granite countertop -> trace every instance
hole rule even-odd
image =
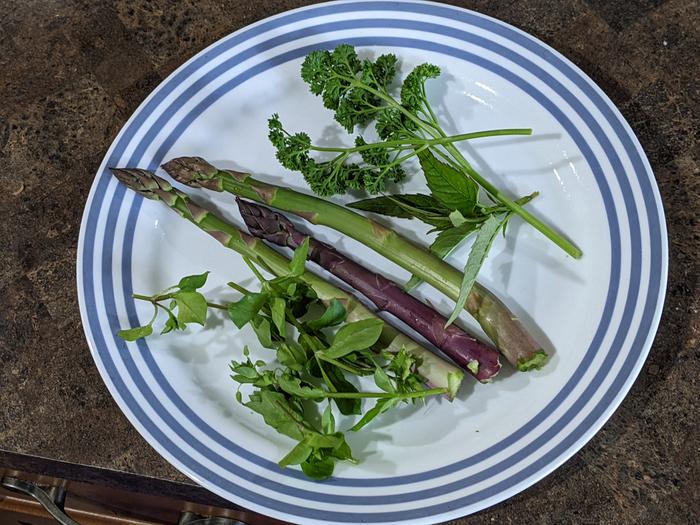
[[[84,203],[98,165],[112,140],[139,103],[174,69],[199,50],[236,29],[281,11],[309,3],[296,0],[260,0],[252,2],[218,0],[154,1],[46,1],[0,0],[0,188],[0,209],[5,217],[0,226],[0,468],[8,453],[20,453],[190,483],[145,443],[116,406],[99,376],[84,339],[77,304],[75,276],[76,245]],[[666,304],[657,337],[647,363],[628,396],[604,428],[574,457],[542,481],[504,503],[454,523],[530,523],[682,524],[700,521],[700,433],[697,405],[700,370],[698,268],[700,237],[697,220],[700,191],[698,138],[700,101],[698,95],[700,65],[699,4],[691,0],[642,0],[610,2],[603,0],[510,0],[498,2],[478,0],[451,2],[502,19],[542,39],[572,60],[597,82],[624,114],[645,148],[661,190],[669,228],[670,266]]]

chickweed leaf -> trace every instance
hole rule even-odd
[[[117,334],[118,336],[127,341],[132,342],[150,335],[153,333],[152,324],[148,324],[146,325],[137,327],[129,329],[119,330]]]
[[[374,380],[376,385],[383,391],[391,393],[395,392],[395,389],[389,377],[385,371],[380,367],[376,367],[374,374]]]
[[[351,429],[353,431],[358,431],[379,415],[387,411],[397,405],[401,401],[397,398],[389,398],[385,399],[381,399],[377,401],[373,408],[366,412],[363,416]]]
[[[238,328],[242,328],[256,316],[268,298],[268,293],[263,293],[253,292],[245,295],[238,301],[228,305],[228,314],[231,319]]]
[[[177,304],[177,320],[180,325],[191,323],[205,324],[207,311],[207,303],[205,297],[198,292],[192,291],[180,291],[173,296]]]
[[[306,323],[312,330],[318,330],[325,327],[334,326],[341,323],[345,320],[347,314],[346,310],[340,301],[334,298],[330,302],[323,314],[318,319],[314,319]]]
[[[297,444],[286,456],[279,461],[279,466],[284,468],[290,465],[294,465],[303,463],[310,456],[313,451],[312,447],[302,441]]]
[[[334,462],[329,456],[316,459],[311,459],[301,463],[302,472],[310,478],[320,480],[326,479],[332,475],[334,468]]]
[[[368,348],[375,344],[379,338],[384,324],[382,320],[376,318],[362,320],[347,324],[340,328],[335,337],[329,349],[323,353],[326,357],[337,359],[356,351]]]
[[[271,326],[269,320],[265,317],[261,316],[255,316],[252,320],[251,324],[261,345],[265,348],[274,348],[272,339]]]
[[[210,272],[208,271],[198,275],[192,275],[184,277],[181,279],[177,286],[180,290],[187,291],[194,291],[204,286],[207,280],[208,275]]]

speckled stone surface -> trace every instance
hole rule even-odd
[[[205,46],[246,24],[307,2],[289,0],[242,2],[220,0],[150,1],[0,0],[0,201],[3,218],[0,227],[0,449],[179,481],[186,481],[139,436],[117,408],[97,373],[83,336],[76,297],[75,270],[76,248],[82,208],[95,172],[109,144],[138,104],[168,73]],[[697,403],[700,369],[698,269],[700,234],[697,223],[700,194],[699,162],[700,6],[693,0],[642,0],[485,1],[449,2],[500,18],[536,36],[563,53],[593,78],[619,107],[642,142],[657,177],[666,210],[670,245],[669,290],[659,332],[646,366],[625,401],[601,431],[577,455],[544,480],[506,502],[452,524],[510,523],[515,524],[603,523],[608,524],[687,524],[700,522],[700,433]]]

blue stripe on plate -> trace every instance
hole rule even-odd
[[[460,15],[458,18],[462,19],[467,18],[476,22],[477,25],[502,34],[516,41],[520,40],[518,43],[530,48],[534,47],[537,52],[551,63],[555,61],[561,62],[565,68],[561,68],[569,77],[573,76],[580,88],[588,90],[588,95],[594,100],[601,111],[607,110],[606,115],[613,125],[616,125],[616,131],[620,136],[622,140],[626,139],[625,148],[635,164],[635,166],[640,183],[646,183],[647,187],[651,188],[650,191],[645,191],[645,203],[648,209],[653,210],[649,217],[651,224],[650,230],[654,236],[652,244],[652,249],[656,248],[652,253],[652,277],[651,281],[656,280],[656,287],[655,294],[653,287],[650,287],[650,292],[642,321],[643,323],[642,328],[638,334],[636,342],[642,343],[648,332],[644,328],[650,324],[656,307],[655,299],[658,292],[661,280],[661,269],[660,271],[662,253],[661,228],[658,222],[658,210],[656,210],[656,203],[653,197],[653,188],[649,179],[645,175],[645,170],[643,162],[632,141],[623,126],[607,106],[603,98],[574,70],[541,44],[533,41],[521,34],[507,27],[499,25],[493,21],[468,13],[447,9],[452,17]],[[518,474],[517,478],[513,477],[503,481],[485,490],[480,492],[477,499],[473,499],[474,495],[470,496],[468,500],[463,498],[457,502],[453,502],[440,506],[433,506],[427,514],[424,511],[428,509],[421,509],[421,512],[415,511],[405,511],[408,512],[418,512],[418,514],[412,515],[401,514],[401,518],[397,513],[378,513],[377,517],[373,514],[368,515],[362,514],[363,518],[375,521],[385,519],[409,519],[410,517],[427,516],[433,514],[433,511],[438,512],[446,512],[451,509],[478,502],[482,498],[490,497],[507,488],[504,484],[505,483],[512,487],[512,482],[517,483],[536,473],[538,469],[547,465],[547,462],[542,459],[537,462],[537,467],[533,469],[532,467]],[[83,280],[86,298],[92,299],[92,305],[88,300],[88,306],[92,306],[93,313],[88,310],[88,319],[92,327],[96,327],[97,315],[94,303],[94,291],[92,288],[92,282],[86,285],[92,275],[92,249],[95,241],[94,237],[95,233],[97,216],[100,208],[101,202],[95,199],[88,213],[88,219],[85,233],[86,237],[84,256],[84,267]],[[245,31],[215,46],[212,53],[207,52],[203,56],[196,59],[186,67],[193,71],[199,67],[208,60],[226,50],[224,45],[236,40],[240,41],[242,34],[244,34],[248,37],[254,36],[259,33],[253,30],[265,30],[266,24],[265,23]],[[216,485],[217,485],[233,494],[237,494],[256,503],[273,508],[283,512],[291,512],[298,515],[298,513],[287,506],[287,510],[281,508],[278,501],[273,505],[264,502],[269,498],[262,498],[256,493],[254,498],[247,498],[239,488],[229,482],[223,485],[216,482],[216,476],[213,477],[209,476],[203,476]],[[148,114],[146,106],[139,114],[130,127],[130,129],[125,132],[110,159],[116,162],[121,156],[123,150],[141,125]],[[568,443],[574,444],[585,432],[583,429],[588,428],[590,424],[598,419],[606,407],[608,403],[600,403],[599,408],[602,404],[602,410],[592,412],[588,417],[586,421],[587,425],[579,427],[581,431],[575,431],[557,447],[557,454],[564,451],[570,446]],[[370,4],[365,3],[349,4],[343,4],[332,6],[324,6],[313,13],[317,16],[319,12],[331,9],[334,13],[343,10],[353,11],[367,9],[381,9],[389,7],[386,3],[378,2],[373,2]],[[151,107],[151,112],[175,86],[174,82],[181,83],[189,74],[184,74],[184,70],[175,75],[163,88],[157,92],[147,105]],[[629,376],[629,372],[636,362],[635,355],[629,355],[625,365],[624,372],[619,374],[615,384],[616,388],[611,387],[606,394],[606,399],[611,399],[618,393],[620,388],[627,380]],[[437,6],[416,4],[401,4],[391,3],[390,7],[394,9],[398,9],[406,11],[414,11],[425,12],[426,8],[432,14],[445,11],[445,9]],[[145,414],[141,410],[136,404],[124,387],[122,382],[122,388],[115,384],[120,391],[125,402],[129,397],[131,401],[126,403],[137,418],[143,422]],[[102,350],[101,355],[104,361],[106,347],[102,334],[93,329],[95,336],[97,350]],[[129,214],[129,223],[131,223],[132,229],[127,224],[127,231],[132,230],[138,214],[140,199],[135,199],[139,202],[133,206]],[[125,245],[126,252],[123,257],[123,269],[131,270],[129,264],[131,245],[131,238]],[[321,517],[325,517],[335,519],[339,521],[345,521],[357,519],[357,515],[352,514],[348,517],[343,518],[337,513],[323,513]],[[104,191],[108,182],[108,175],[103,173],[98,183],[98,190],[96,195],[104,195]],[[181,450],[180,453],[171,453],[180,461],[186,464],[187,468],[191,468],[191,459],[186,457]],[[154,437],[162,437],[161,445],[171,442],[157,429],[154,433],[149,427],[148,431],[154,435]],[[297,13],[293,13],[295,19],[301,19],[302,13],[304,18],[309,18],[313,9]],[[269,22],[267,28],[281,26],[281,17]],[[114,308],[112,290],[105,289],[106,297],[112,297],[112,304],[108,311],[114,312]],[[127,279],[124,279],[125,290],[126,294],[130,292],[130,274]],[[113,373],[109,374],[112,379],[122,381],[116,374],[116,370],[112,368]],[[115,192],[115,198],[120,204],[123,193]],[[451,31],[455,29],[440,26],[440,34],[444,34],[446,30]],[[402,45],[397,43],[393,38],[391,42],[380,42],[386,45]],[[313,516],[308,514],[309,509],[304,508],[305,513],[300,515],[319,518],[316,514]],[[111,246],[104,255],[109,256],[107,260],[111,263]],[[106,283],[109,287],[111,279],[111,266],[106,274],[110,276]],[[357,484],[367,486],[366,480],[351,480],[349,481],[361,482]],[[556,458],[554,451],[550,451],[546,457],[552,458]],[[128,353],[123,346],[120,348],[122,355]],[[146,350],[142,348],[142,352],[150,358],[150,354]],[[130,304],[131,313],[132,318],[135,313],[133,311],[133,304]],[[177,447],[170,448],[168,445],[165,450],[178,450]],[[392,484],[396,483],[397,478],[389,478]],[[157,369],[154,362],[150,362],[149,369],[152,365]],[[328,24],[322,26],[324,33]],[[110,361],[110,356],[106,355],[106,361]],[[111,218],[116,218],[112,214],[111,208],[110,213]],[[377,44],[377,40],[374,38],[372,43]],[[618,176],[623,177],[623,174],[619,171]],[[415,500],[415,493],[410,500]],[[141,417],[137,417],[137,413],[141,413]],[[168,150],[162,150],[162,155]],[[328,501],[328,495],[323,498]],[[384,497],[383,503],[388,503]],[[198,467],[195,472],[202,470]],[[143,144],[149,142],[144,139]],[[107,231],[111,230],[108,225]],[[108,269],[103,266],[103,270]],[[116,329],[116,325],[111,328]],[[113,363],[109,362],[113,368]],[[379,514],[384,515],[380,518]],[[240,42],[236,42],[233,46]],[[210,471],[209,474],[214,475]]]

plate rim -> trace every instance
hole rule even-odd
[[[645,361],[657,330],[665,297],[668,267],[668,253],[666,228],[663,204],[651,168],[640,144],[626,121],[611,101],[609,105],[624,127],[628,137],[632,138],[635,149],[640,155],[646,171],[652,175],[651,186],[654,193],[653,197],[658,209],[661,229],[662,253],[662,280],[653,319],[645,341],[645,347],[636,364],[635,368],[628,376],[623,386],[617,393],[607,412],[597,420],[595,425],[572,446],[575,451],[557,456],[561,461],[545,472],[538,479],[526,484],[529,486],[554,470],[583,446],[606,422],[627,394]],[[234,36],[273,19],[323,6],[349,4],[364,4],[368,3],[351,0],[311,5],[277,14],[240,29],[213,43],[202,51],[192,57],[159,84],[136,110],[122,128],[105,156],[106,161],[116,144],[135,117],[140,113],[155,94],[167,83],[190,64],[213,47]],[[98,361],[94,341],[88,331],[88,325],[84,310],[84,299],[82,287],[82,257],[89,204],[93,201],[102,167],[91,189],[81,223],[78,251],[78,283],[81,311],[86,337],[104,380],[106,376]],[[480,17],[489,19],[498,24],[515,30],[542,46],[546,47],[572,68],[594,88],[602,96],[604,101],[610,100],[599,87],[573,63],[552,49],[548,45],[525,32],[501,21],[476,12],[438,3],[403,0],[395,3],[438,6],[444,8],[471,13]],[[124,413],[132,413],[120,404],[121,396],[112,391],[111,382],[106,382],[113,396]],[[133,415],[128,420],[143,434],[142,430],[134,423]],[[170,461],[180,470],[182,466]]]

